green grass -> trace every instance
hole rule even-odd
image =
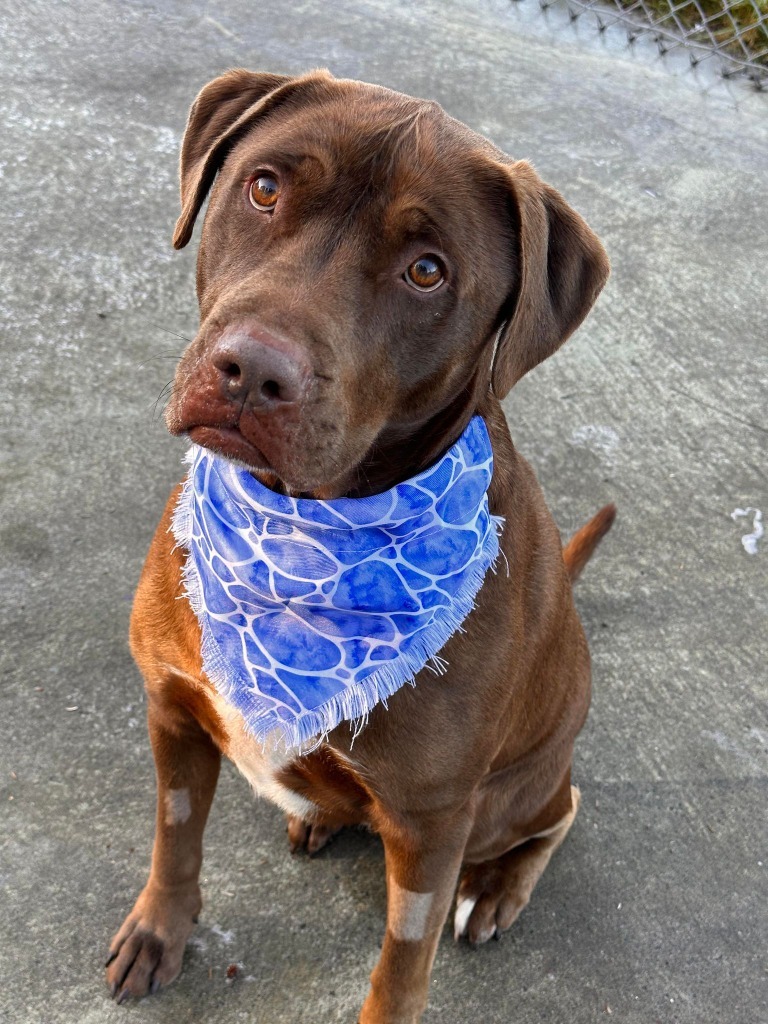
[[[707,31],[713,36],[722,50],[737,58],[746,59],[746,55],[737,37],[738,30],[741,30],[741,39],[749,54],[749,58],[762,67],[768,68],[768,0],[742,0],[732,5],[723,0],[697,0],[707,18],[712,18],[695,38],[703,42],[707,42]],[[675,29],[675,20],[670,16],[677,3],[666,0],[644,0],[643,5],[646,10],[653,12],[655,23],[660,23],[660,27]],[[686,29],[693,29],[703,21],[696,5],[690,1],[675,11],[675,15]],[[637,0],[618,0],[621,7],[630,8],[635,6]],[[729,7],[731,18],[725,11]],[[731,17],[739,28],[735,29]]]

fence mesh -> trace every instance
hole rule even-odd
[[[662,54],[679,47],[687,49],[692,66],[713,58],[719,61],[719,71],[724,77],[747,75],[758,89],[768,88],[768,0],[649,0],[564,0],[573,17],[588,11],[594,16],[601,31],[617,21],[624,25],[631,41],[641,33],[650,34]],[[559,0],[540,0],[541,7],[546,8]]]

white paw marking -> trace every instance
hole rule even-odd
[[[429,914],[433,900],[434,894],[413,892],[401,887],[390,877],[388,881],[388,904],[387,927],[394,938],[403,941],[421,941],[426,933]]]
[[[168,827],[183,824],[188,820],[191,815],[191,806],[189,789],[185,788],[178,789],[169,789],[165,794],[165,823]]]
[[[477,898],[464,898],[459,900],[455,914],[454,921],[454,936],[457,941],[465,932],[469,919],[477,901]]]

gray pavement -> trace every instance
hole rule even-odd
[[[382,936],[385,902],[382,851],[373,836],[347,834],[313,862],[288,857],[281,813],[252,799],[242,778],[225,769],[207,833],[204,912],[179,981],[163,995],[125,1009],[110,1004],[101,975],[105,946],[146,878],[152,831],[153,775],[140,681],[125,644],[130,601],[145,551],[170,485],[179,476],[183,444],[166,436],[156,402],[184,342],[195,331],[194,248],[174,255],[169,241],[177,209],[177,150],[189,102],[203,82],[231,65],[294,73],[317,65],[437,100],[560,188],[603,238],[613,259],[614,275],[593,316],[565,349],[518,387],[506,405],[514,439],[533,463],[564,535],[609,499],[619,504],[618,524],[579,586],[578,599],[594,654],[594,704],[577,752],[575,775],[584,795],[581,814],[517,925],[502,941],[478,952],[441,941],[426,1024],[622,1021],[631,1024],[761,1024],[768,1021],[766,637],[768,534],[750,556],[740,543],[753,519],[731,520],[735,508],[767,509],[766,444],[768,205],[768,105],[759,97],[734,98],[671,76],[658,61],[642,63],[535,13],[532,1],[341,0],[259,5],[240,0],[26,2],[0,14],[3,141],[0,163],[2,367],[0,412],[3,495],[0,540],[3,702],[0,717],[0,1020],[9,1024],[236,1021],[285,1024],[354,1022]]]

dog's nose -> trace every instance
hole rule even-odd
[[[244,399],[246,403],[254,407],[276,407],[298,402],[304,396],[310,377],[310,368],[302,351],[296,343],[284,338],[279,338],[265,331],[237,328],[224,332],[215,344],[210,357],[213,364],[222,376],[225,393],[233,398]]]

